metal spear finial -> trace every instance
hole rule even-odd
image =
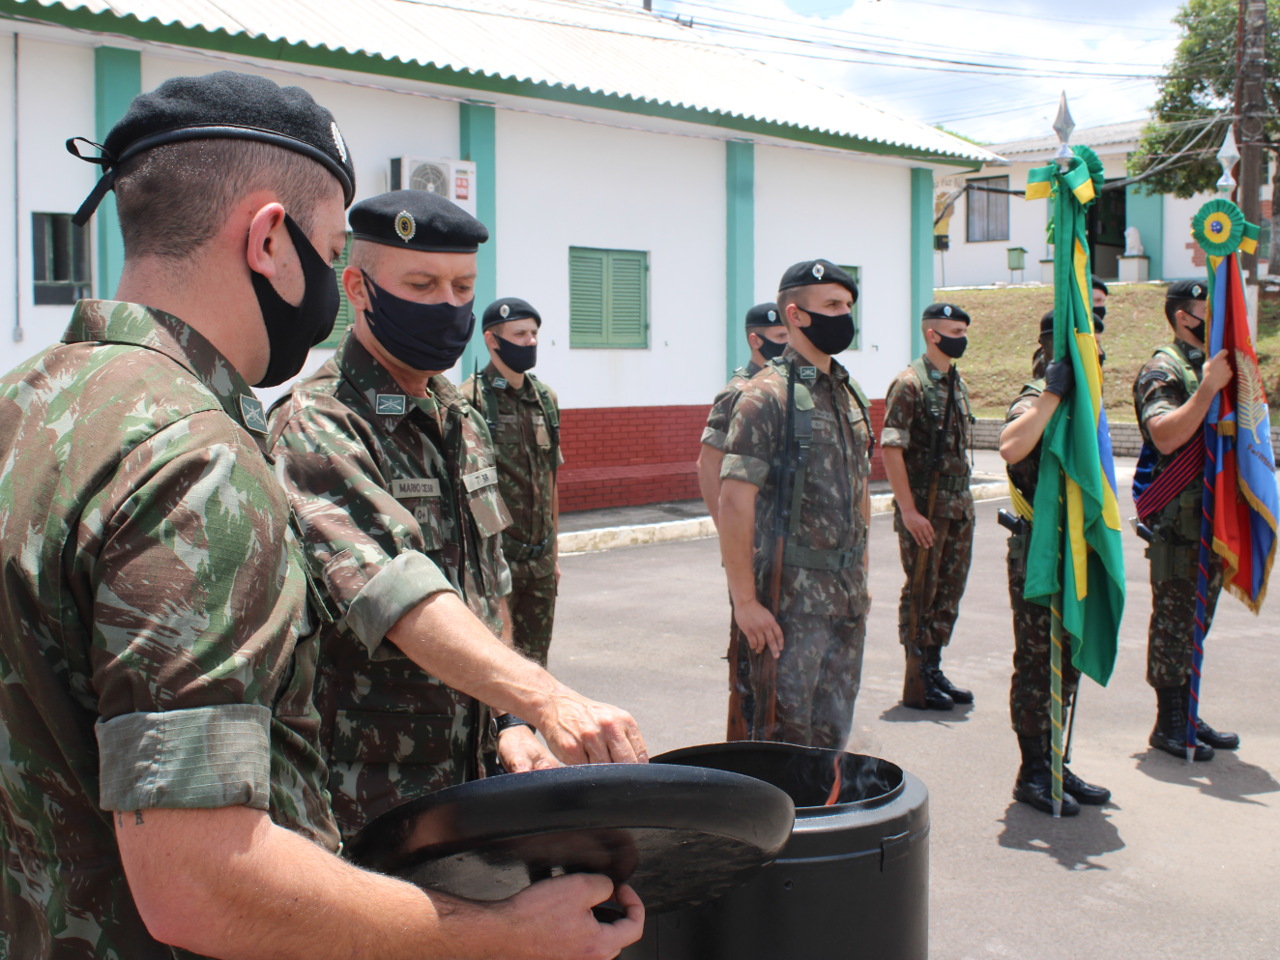
[[[1224,140],[1216,156],[1223,170],[1223,174],[1216,184],[1218,192],[1229,195],[1238,184],[1232,176],[1232,170],[1240,158],[1239,152],[1235,144],[1235,128],[1232,124],[1227,130]]]
[[[1069,139],[1075,127],[1067,102],[1065,91],[1063,91],[1061,96],[1058,114],[1052,127],[1060,139],[1060,146],[1054,158],[1061,170],[1065,171],[1070,161],[1074,156],[1069,145]]]

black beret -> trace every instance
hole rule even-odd
[[[1040,323],[1040,335],[1043,336],[1052,333],[1055,313],[1054,310],[1048,310],[1042,317]],[[1102,334],[1105,330],[1105,324],[1096,314],[1092,314],[1094,334]]]
[[[1106,283],[1096,276],[1091,276],[1091,283],[1092,289],[1099,290],[1105,295],[1109,296],[1109,290]]]
[[[745,328],[768,326],[782,326],[782,320],[776,303],[769,302],[755,305],[748,310],[745,316]]]
[[[83,138],[68,139],[66,147],[74,155],[103,166],[104,174],[76,215],[75,222],[82,224],[91,216],[107,190],[111,189],[121,164],[144,151],[166,144],[201,139],[244,139],[270,143],[302,154],[325,166],[342,185],[345,205],[350,205],[355,193],[355,177],[348,150],[332,114],[299,86],[282,87],[262,76],[226,71],[195,77],[177,77],[166,81],[154,91],[137,96],[101,146],[101,158],[81,157],[75,143]]]
[[[944,303],[933,303],[926,307],[922,315],[922,322],[946,320],[957,320],[969,325],[971,321],[969,315],[961,308],[952,304]]]
[[[441,195],[425,190],[397,190],[363,200],[351,207],[349,218],[354,238],[385,245],[429,252],[475,253],[479,244],[488,240],[490,234],[484,224]]]
[[[855,281],[845,270],[825,259],[818,259],[797,263],[786,270],[779,285],[779,292],[802,286],[834,283],[844,287],[852,294],[855,304],[859,295]]]
[[[482,329],[486,330],[493,326],[514,320],[530,318],[535,320],[537,327],[541,327],[541,317],[537,310],[525,300],[514,297],[509,297],[497,300],[490,304],[483,312]]]
[[[1205,300],[1207,295],[1207,285],[1202,281],[1183,280],[1170,283],[1166,292],[1166,300]]]

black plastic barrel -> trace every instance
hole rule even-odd
[[[737,742],[685,748],[656,757],[653,762],[702,766],[750,775],[779,787],[790,795],[797,808],[795,830],[776,861],[743,885],[710,903],[648,917],[644,937],[620,955],[623,960],[906,960],[926,960],[928,953],[928,794],[923,782],[886,760],[838,751],[764,742]],[[837,763],[841,782],[835,797],[831,798]]]

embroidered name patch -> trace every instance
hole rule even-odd
[[[424,478],[422,479],[398,479],[392,480],[392,494],[397,499],[409,499],[425,497],[440,497],[440,491],[439,480]]]
[[[495,484],[497,481],[497,472],[495,468],[489,467],[464,476],[462,478],[464,486],[467,492],[471,492],[483,487]]]

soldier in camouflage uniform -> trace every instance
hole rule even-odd
[[[498,489],[512,519],[501,535],[502,552],[511,570],[511,592],[508,598],[512,624],[512,640],[519,651],[546,667],[552,634],[559,573],[557,546],[558,518],[557,470],[563,463],[559,439],[559,409],[555,391],[527,372],[535,365],[540,315],[528,302],[515,297],[498,300],[485,309],[482,324],[491,363],[463,384],[462,393],[487,422],[497,459]]]
[[[1149,560],[1153,604],[1149,627],[1147,680],[1157,693],[1158,717],[1148,744],[1179,757],[1185,757],[1186,719],[1189,699],[1198,567],[1202,487],[1199,469],[1189,471],[1189,481],[1161,507],[1142,514],[1154,538],[1145,551]],[[1166,294],[1166,317],[1174,332],[1174,343],[1157,351],[1139,372],[1134,385],[1134,405],[1145,443],[1138,467],[1139,476],[1153,483],[1176,461],[1183,449],[1202,442],[1203,423],[1213,397],[1231,381],[1232,371],[1225,351],[1205,361],[1205,284],[1191,280],[1171,283]],[[1240,744],[1237,734],[1219,731],[1199,720],[1195,760],[1211,760],[1215,749],[1234,749]],[[1205,626],[1208,631],[1222,585],[1221,559],[1211,552]]]
[[[427,191],[397,191],[359,202],[351,210],[353,243],[343,282],[357,318],[329,362],[300,384],[272,412],[271,433],[281,479],[294,504],[313,574],[334,620],[322,637],[317,693],[335,814],[345,837],[396,804],[476,776],[483,729],[474,696],[497,692],[487,669],[449,676],[440,671],[457,668],[438,637],[418,623],[420,608],[442,593],[458,592],[474,615],[471,640],[479,651],[498,634],[510,640],[510,572],[498,536],[511,520],[499,493],[497,464],[484,418],[442,373],[458,360],[474,326],[472,294],[477,245],[489,236],[483,225],[447,200]],[[629,715],[565,691],[579,706],[616,728],[605,750],[578,748],[578,726],[546,713],[536,722],[557,753],[568,759],[635,760],[643,748]],[[507,712],[495,720],[499,757],[509,771],[556,765],[525,721]],[[560,689],[541,668],[516,657],[525,681],[505,691],[506,702],[484,701],[510,712],[512,697],[521,694],[528,709],[544,711],[548,692]],[[530,685],[542,691],[536,698],[523,693]]]
[[[293,375],[334,322],[338,294],[329,263],[344,245],[342,210],[354,191],[353,173],[333,117],[302,91],[241,74],[217,73],[198,78],[175,78],[136,100],[105,141],[103,180],[80,211],[84,220],[114,183],[127,256],[116,302],[82,301],[62,341],[0,379],[0,553],[6,573],[0,592],[0,957],[156,960],[189,951],[218,956],[407,956],[412,950],[476,957],[501,953],[518,925],[521,945],[562,943],[574,925],[580,945],[615,949],[640,931],[634,908],[630,932],[582,929],[581,913],[613,887],[604,878],[551,895],[522,895],[499,911],[427,893],[405,883],[358,870],[334,856],[339,836],[328,808],[311,691],[316,655],[315,621],[307,612],[308,580],[286,501],[262,452],[266,420],[247,383],[271,385]]]
[[[771,360],[781,355],[786,346],[788,335],[776,303],[756,304],[747,311],[745,318],[746,339],[751,353],[748,364],[735,370],[728,383],[714,398],[701,439],[697,468],[700,491],[714,524],[718,524],[718,504],[720,489],[720,473],[732,409],[744,384]],[[754,708],[748,657],[739,654],[740,634],[732,615],[731,601],[730,635],[727,659],[729,665],[730,717],[752,716]],[[742,737],[742,728],[731,725],[725,738],[732,740]]]
[[[899,603],[899,637],[908,654],[903,704],[916,709],[951,710],[956,703],[972,704],[973,693],[954,686],[941,670],[941,652],[951,639],[972,558],[974,514],[968,453],[972,420],[966,385],[952,364],[965,352],[969,316],[956,305],[940,303],[927,306],[921,318],[927,351],[894,379],[888,390],[881,442],[886,470],[894,495],[894,524],[906,579]],[[928,551],[921,583],[912,583],[920,549]],[[936,477],[937,490],[932,515],[926,516],[928,489]],[[913,611],[917,622],[916,636],[909,636]],[[910,655],[917,645],[919,656]]]
[[[869,513],[868,479],[871,438],[865,395],[833,356],[847,348],[854,337],[852,307],[858,292],[852,277],[828,260],[797,263],[784,274],[777,301],[791,338],[785,353],[744,385],[732,412],[724,456],[719,507],[721,550],[737,623],[746,638],[755,700],[754,716],[729,719],[747,728],[752,738],[843,749],[849,737],[860,678],[869,600],[865,551]],[[776,602],[771,590],[779,533],[784,541]],[[776,658],[776,697],[763,680],[767,657]],[[780,498],[791,518],[778,524]],[[776,707],[776,723],[769,729],[768,706]]]
[[[999,452],[1008,463],[1007,472],[1015,496],[1016,528],[1008,540],[1007,568],[1014,637],[1013,671],[1010,695],[1011,722],[1018,739],[1022,760],[1013,788],[1013,798],[1045,813],[1053,814],[1050,760],[1051,704],[1051,616],[1048,606],[1027,601],[1024,595],[1034,499],[1039,476],[1042,434],[1061,400],[1069,397],[1073,386],[1073,371],[1069,362],[1049,362],[1044,377],[1028,382],[1008,409]],[[1064,766],[1061,816],[1078,815],[1081,804],[1101,805],[1112,797],[1108,789],[1087,783]],[[1062,659],[1062,694],[1064,709],[1069,709],[1078,685],[1079,673],[1068,654]],[[1042,317],[1038,356],[1053,360],[1053,311]],[[1100,332],[1100,321],[1095,318],[1095,332]]]

